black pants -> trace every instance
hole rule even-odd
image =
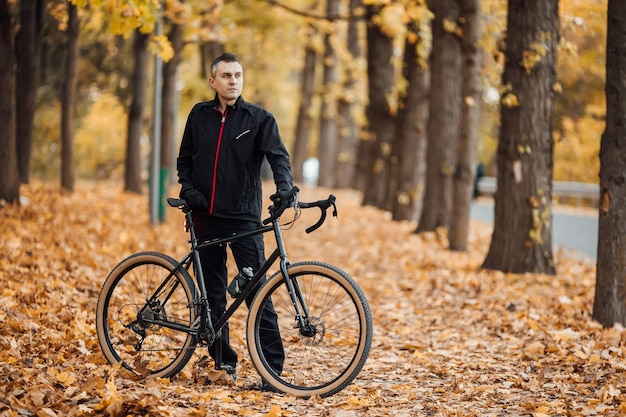
[[[207,293],[211,310],[211,318],[214,323],[224,314],[227,305],[226,290],[229,280],[235,276],[238,271],[227,272],[227,251],[225,246],[203,249],[200,253]],[[284,350],[278,327],[277,316],[271,301],[263,311],[260,326],[261,348],[268,362],[278,374],[282,371],[284,359]],[[234,233],[253,229],[260,226],[260,222],[243,221],[213,218],[208,216],[194,215],[194,225],[199,239],[210,239],[223,237]],[[265,260],[263,235],[260,234],[252,237],[232,242],[230,246],[234,259],[239,270],[245,267],[251,267],[256,273]],[[222,352],[222,364],[229,365],[235,367],[238,360],[237,354],[229,344],[229,328],[228,323],[223,327],[221,340]],[[216,359],[216,343],[209,348],[209,353],[212,358]],[[257,291],[255,290],[245,300],[248,308]]]

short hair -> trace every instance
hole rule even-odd
[[[214,77],[216,73],[218,63],[223,61],[226,62],[235,62],[240,63],[240,62],[237,56],[233,53],[227,52],[228,53],[224,53],[216,58],[212,63],[210,67],[211,76]]]

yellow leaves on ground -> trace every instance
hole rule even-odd
[[[281,406],[274,404],[276,405],[272,405],[268,413],[264,415],[266,416],[264,417],[280,417],[287,414],[284,414],[282,409]]]
[[[55,185],[34,184],[21,188],[28,204],[0,208],[0,415],[63,416],[408,416],[519,416],[592,415],[615,416],[626,414],[626,331],[619,326],[606,330],[591,320],[595,272],[593,266],[558,254],[558,276],[516,275],[479,270],[491,236],[490,226],[472,222],[468,253],[448,252],[445,233],[414,235],[415,224],[391,221],[388,215],[370,207],[361,207],[359,192],[336,191],[340,222],[329,218],[322,228],[309,235],[303,229],[317,221],[320,212],[304,211],[300,220],[284,234],[291,261],[318,260],[337,265],[355,278],[367,296],[372,309],[375,334],[369,359],[356,381],[332,397],[304,399],[256,391],[260,380],[247,356],[245,341],[245,307],[231,321],[231,340],[240,357],[237,383],[215,369],[202,348],[175,379],[133,380],[102,357],[95,332],[94,317],[98,292],[109,271],[123,258],[139,250],[157,250],[180,258],[187,246],[180,213],[169,209],[166,223],[150,226],[146,196],[123,193],[121,183],[80,183],[72,196],[58,191]],[[327,197],[329,190],[303,188],[300,199],[311,201]]]

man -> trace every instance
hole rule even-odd
[[[291,190],[293,183],[288,153],[280,136],[275,118],[263,108],[246,102],[241,96],[244,78],[241,64],[235,54],[226,53],[215,59],[211,66],[210,84],[217,94],[213,100],[196,104],[189,114],[177,159],[178,178],[181,185],[180,196],[186,200],[194,210],[194,224],[199,238],[215,238],[254,228],[261,226],[262,182],[260,173],[263,159],[267,159],[272,170],[278,196],[286,198],[287,190]],[[213,321],[217,320],[224,312],[226,307],[226,290],[229,278],[226,266],[227,253],[225,246],[201,251],[201,260]],[[281,372],[284,360],[284,352],[278,328],[276,313],[273,308],[265,309],[262,320],[262,349],[268,361],[277,372]],[[238,269],[250,267],[256,272],[265,260],[263,235],[255,236],[232,243],[230,247]],[[229,330],[227,324],[222,331],[221,347],[222,351],[222,367],[234,377],[238,356],[229,343]],[[216,359],[216,342],[208,350],[212,358]],[[270,386],[263,381],[262,389],[271,390]],[[248,307],[254,296],[254,292],[246,301]]]

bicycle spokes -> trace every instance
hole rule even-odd
[[[303,396],[314,395],[328,396],[340,390],[355,378],[365,362],[371,343],[371,315],[364,296],[351,278],[335,268],[317,262],[305,262],[289,266],[289,277],[293,285],[289,285],[282,275],[277,274],[261,289],[251,308],[251,317],[248,322],[248,337],[257,340],[248,343],[253,362],[262,376],[281,391]],[[284,351],[284,361],[281,372],[276,372],[270,365],[270,353],[279,343],[264,347],[260,341],[263,330],[262,309],[273,309],[278,317],[280,337]],[[291,292],[292,287],[298,294]]]
[[[160,376],[168,376],[177,373],[191,357],[195,343],[195,337],[191,328],[197,314],[194,305],[195,287],[186,270],[177,268],[175,261],[163,255],[148,252],[129,257],[114,269],[105,283],[98,306],[99,312],[97,325],[100,344],[108,360],[113,363],[122,362],[123,366],[136,374]]]

